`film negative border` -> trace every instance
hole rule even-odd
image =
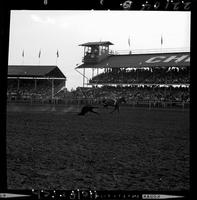
[[[106,0],[97,0],[93,1],[89,0],[77,1],[71,1],[67,2],[64,0],[57,0],[59,1],[51,0],[43,0],[31,1],[19,0],[7,4],[7,8],[12,9],[31,9],[29,10],[37,9],[42,10],[69,9],[83,9],[92,10],[90,9],[97,10],[148,10],[169,11],[191,11],[192,4],[192,0],[118,0],[114,1]]]
[[[184,200],[185,199],[189,199],[189,195],[188,192],[176,192],[178,193],[170,192],[138,192],[132,191],[134,192],[126,191],[110,191],[82,190],[62,190],[36,190],[32,189],[31,191],[21,191],[16,191],[4,193],[0,193],[0,199],[6,199],[10,198],[19,199],[50,199],[55,199],[62,200],[60,199],[71,200],[103,200],[101,199],[110,200],[120,200],[118,199],[126,200],[139,199],[137,200],[144,199],[176,199],[176,200],[180,199]]]
[[[88,9],[103,10],[107,9],[124,10],[152,10],[175,11],[191,11],[192,2],[189,0],[149,0],[145,1],[139,0],[130,0],[114,1],[111,4],[109,0],[85,1],[87,2],[82,1],[77,4],[75,2],[70,5],[66,5],[64,0],[57,1],[53,0],[40,0],[36,2],[30,1],[19,0],[14,2],[13,4],[8,2],[8,6],[4,6],[2,7],[9,10],[12,9],[39,9],[44,10],[53,9],[73,9],[71,8],[80,9]],[[32,189],[27,191],[5,191],[0,193],[0,199],[6,199],[10,198],[15,199],[79,199],[77,200],[84,199],[189,199],[189,192],[165,193],[141,192],[133,192],[113,191],[109,192],[103,191],[88,191],[74,190],[70,191],[42,190],[36,190]],[[3,24],[2,33],[7,31],[7,25],[4,30],[4,22],[2,22],[1,25]],[[7,65],[7,58],[3,58],[3,62]],[[2,42],[5,38],[3,34]],[[4,44],[2,48],[6,47]],[[4,13],[7,14],[7,12]]]

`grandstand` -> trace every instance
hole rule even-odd
[[[9,65],[8,68],[8,74],[7,79],[8,77],[7,92],[7,100],[9,101],[14,100],[27,101],[31,100],[32,103],[32,101],[47,100],[53,100],[58,93],[66,88],[66,78],[65,76],[58,67],[59,66],[49,66],[19,65]]]
[[[66,90],[66,78],[59,68],[56,66],[31,66],[10,65],[8,68],[8,81],[7,96],[8,101],[16,101],[45,102],[80,104],[85,102],[97,104],[101,103],[106,98],[117,98],[121,96],[125,97],[129,105],[163,106],[162,107],[175,105],[184,108],[189,106],[190,100],[190,52],[152,53],[134,54],[130,52],[127,54],[117,54],[110,51],[109,46],[114,44],[108,41],[100,42],[90,42],[79,45],[84,47],[84,56],[82,60],[83,63],[75,68],[77,70],[84,70],[80,73],[83,78],[83,87],[79,87],[75,90],[69,91]],[[92,70],[92,76],[85,84],[86,74],[86,70]]]
[[[121,96],[126,96],[128,101],[138,103],[141,101],[150,101],[163,103],[164,102],[175,102],[178,104],[184,105],[184,103],[189,103],[190,99],[189,91],[190,83],[190,52],[170,52],[160,53],[132,54],[131,52],[128,54],[115,54],[109,50],[109,45],[113,45],[108,40],[104,42],[91,42],[80,45],[80,46],[84,46],[84,52],[83,63],[75,68],[78,70],[83,69],[82,77],[83,75],[83,88],[80,88],[79,95],[81,90],[85,91],[86,96],[98,99]],[[92,78],[85,83],[87,69],[92,69]],[[88,89],[85,89],[85,85],[92,87]],[[93,75],[95,70],[97,70],[97,74]],[[98,74],[99,70],[103,72],[99,73]]]

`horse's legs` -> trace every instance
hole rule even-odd
[[[95,111],[91,110],[90,112],[94,113],[98,115],[99,115],[99,113]]]

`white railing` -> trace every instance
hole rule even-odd
[[[132,49],[120,50],[110,50],[109,53],[111,55],[117,55],[132,54],[144,54],[159,53],[171,53],[186,52],[190,52],[190,48],[159,48],[155,49],[136,49],[130,50]]]

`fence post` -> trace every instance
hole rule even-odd
[[[182,108],[184,111],[184,101],[182,101]]]
[[[135,99],[133,102],[133,107],[135,107]]]

